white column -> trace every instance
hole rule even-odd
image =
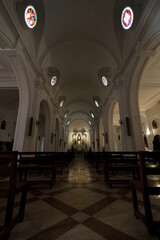
[[[122,150],[124,151],[131,150],[129,151],[135,150],[134,139],[132,124],[132,121],[129,107],[129,103],[128,94],[126,90],[127,88],[125,89],[122,80],[119,85],[117,87],[117,94],[119,106],[120,117],[122,133]]]
[[[23,151],[25,138],[26,124],[27,115],[28,111],[28,108],[30,104],[29,97],[29,88],[27,82],[27,73],[24,71],[26,70],[24,64],[22,60],[16,52],[16,50],[0,50],[4,52],[3,53],[8,59],[12,67],[16,77],[19,93],[19,105],[17,119],[15,133],[14,139],[13,150]]]
[[[34,91],[32,104],[30,106],[30,112],[27,119],[27,123],[26,140],[26,151],[35,151],[36,149],[37,133],[38,129],[37,120],[39,120],[40,102],[40,95],[41,93],[40,84],[38,80],[36,80],[34,86]],[[29,129],[30,127],[32,128],[31,130],[31,134],[29,137]],[[30,119],[33,119],[32,126],[30,126],[31,122],[32,120]]]

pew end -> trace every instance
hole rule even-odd
[[[160,152],[139,152],[139,162],[140,174],[140,178],[141,179],[132,181],[131,184],[132,195],[133,209],[134,216],[139,219],[146,225],[148,232],[152,235],[160,237],[160,220],[159,218],[157,222],[154,218],[152,211],[152,207],[150,197],[151,196],[160,194]],[[138,191],[141,195],[143,204],[144,212],[139,208]]]
[[[4,220],[1,227],[0,228],[0,240],[4,240],[8,238],[13,227],[19,222],[23,221],[25,210],[26,199],[28,186],[26,183],[21,183],[17,181],[17,152],[6,152],[2,153],[1,151],[0,156],[0,199],[6,199],[5,213]],[[20,195],[20,202],[18,202],[19,211],[18,212],[14,217],[13,213],[15,205],[15,198],[19,193]]]

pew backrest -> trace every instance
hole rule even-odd
[[[148,194],[155,194],[155,193],[160,191],[160,151],[150,151],[146,152],[142,151],[144,152],[139,152],[139,159],[140,177],[140,181],[142,182],[143,186],[146,191],[152,191]],[[150,190],[147,189],[150,188]]]
[[[0,152],[0,171],[1,183],[5,181],[5,182],[8,181],[10,190],[15,188],[16,184],[16,179],[17,173],[16,175],[17,165],[17,152]]]

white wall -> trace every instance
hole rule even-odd
[[[149,109],[145,112],[144,111],[142,116],[141,114],[141,119],[142,127],[143,131],[147,137],[148,142],[149,146],[150,151],[151,150],[153,149],[153,145],[152,143],[153,139],[156,134],[160,134],[160,104],[157,104],[153,106],[153,107]],[[157,129],[153,129],[152,125],[152,121],[155,120],[157,124]]]

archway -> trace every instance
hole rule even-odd
[[[153,149],[153,145],[152,142],[154,137],[160,130],[160,121],[159,123],[160,113],[159,107],[160,99],[160,80],[159,82],[160,74],[159,66],[160,62],[160,45],[158,44],[159,40],[155,39],[144,49],[144,53],[146,52],[149,54],[141,54],[141,58],[139,60],[136,64],[134,71],[132,74],[133,76],[130,87],[130,106],[132,118],[132,122],[134,138],[135,140],[136,150]],[[156,124],[153,124],[155,120]]]
[[[160,68],[159,70],[160,62],[160,44],[155,50],[154,55],[147,60],[142,70],[140,79],[139,92],[139,103],[140,115],[145,117],[141,117],[142,131],[145,136],[146,136],[148,144],[148,149],[151,150],[153,149],[153,144],[152,144],[154,136],[158,134],[160,134],[160,79]],[[145,141],[144,144],[145,146]]]
[[[8,101],[7,112],[5,111],[3,112],[7,114],[8,121],[6,122],[10,123],[5,126],[10,128],[8,130],[6,127],[5,137],[5,141],[12,142],[12,150],[24,151],[25,147],[25,138],[27,118],[28,109],[29,101],[29,88],[28,77],[24,63],[15,50],[9,49],[1,49],[0,54],[0,60],[1,68],[3,65],[3,71],[0,72],[0,77],[1,101],[5,92],[6,104]],[[2,108],[4,109],[5,103]],[[6,137],[6,132],[7,134],[7,140]]]

